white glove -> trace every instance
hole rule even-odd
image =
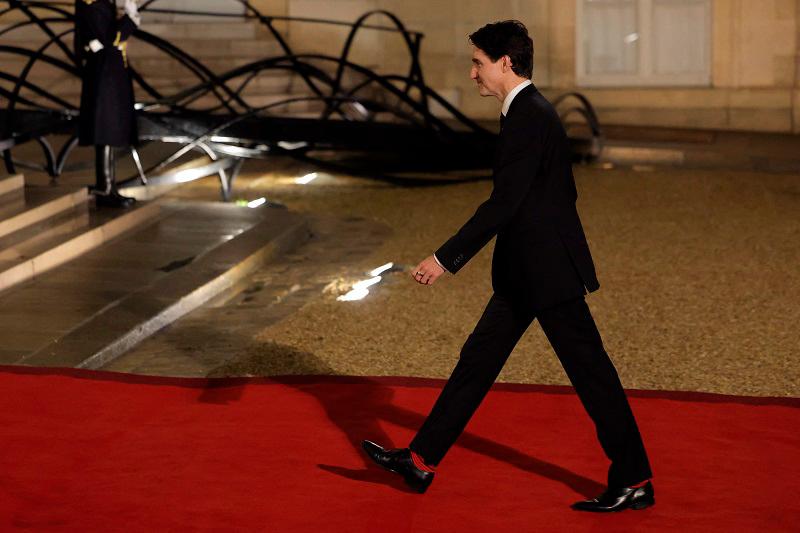
[[[135,0],[125,0],[124,5],[124,10],[127,16],[135,23],[138,28],[141,22],[141,17],[138,11],[138,6]]]
[[[104,48],[104,47],[101,42],[97,39],[93,39],[93,40],[89,42],[88,47],[93,53],[95,53],[99,51]]]

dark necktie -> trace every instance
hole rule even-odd
[[[501,131],[502,131],[505,118],[505,114],[504,116],[501,112],[500,117],[500,121]]]

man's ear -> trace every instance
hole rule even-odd
[[[509,55],[506,55],[502,56],[502,63],[504,73],[507,69],[511,69],[513,65],[512,61]]]

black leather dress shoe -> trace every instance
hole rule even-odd
[[[576,510],[596,512],[605,512],[620,511],[629,508],[636,510],[644,509],[655,504],[654,491],[652,484],[649,480],[644,486],[637,488],[629,487],[625,487],[617,489],[608,489],[601,495],[593,499],[576,502],[571,507]]]
[[[101,207],[126,208],[133,206],[137,201],[133,198],[124,196],[115,190],[109,193],[103,193],[94,191],[95,202],[96,206]]]
[[[407,485],[417,492],[424,493],[432,482],[434,477],[434,473],[421,470],[414,465],[409,448],[391,449],[387,450],[375,443],[364,439],[362,442],[362,447],[370,458],[377,464],[390,471],[402,475]]]

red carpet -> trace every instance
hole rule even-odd
[[[310,377],[225,380],[164,379],[86,371],[0,367],[0,530],[145,531],[203,530],[388,532],[401,531],[798,531],[800,508],[800,399],[730,397],[706,394],[630,391],[631,401],[652,460],[657,505],[649,510],[606,515],[576,513],[567,507],[572,501],[601,491],[607,464],[577,398],[565,387],[497,384],[437,471],[437,478],[424,496],[406,491],[399,477],[367,464],[358,444],[362,438],[405,447],[430,408],[443,382],[436,380],[404,378]]]

